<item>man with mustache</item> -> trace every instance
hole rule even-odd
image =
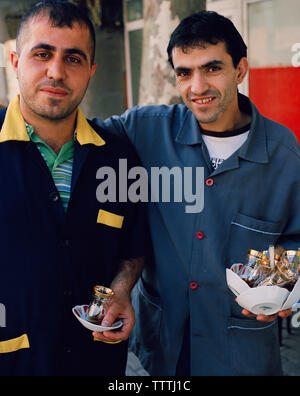
[[[204,210],[186,213],[186,202],[150,202],[149,207],[149,220],[154,250],[153,260],[145,268],[134,293],[137,322],[132,337],[132,348],[151,375],[279,375],[281,370],[276,316],[254,315],[238,306],[226,282],[225,270],[235,263],[244,263],[249,249],[266,250],[270,245],[280,244],[287,249],[297,249],[300,245],[300,158],[299,145],[294,134],[285,127],[263,117],[248,98],[238,93],[238,86],[244,79],[248,69],[247,48],[242,38],[230,20],[214,12],[202,11],[183,20],[172,34],[168,49],[169,61],[175,72],[177,85],[185,105],[136,107],[120,117],[114,117],[98,124],[128,138],[135,147],[144,166],[149,172],[153,167],[204,168]],[[278,313],[283,317],[291,314],[289,310]],[[192,191],[201,180],[195,180]]]
[[[127,356],[127,340],[134,323],[134,315],[130,300],[130,292],[141,271],[144,240],[143,211],[140,205],[127,202],[98,202],[96,198],[97,185],[96,172],[103,167],[115,169],[118,177],[119,158],[126,158],[130,167],[139,164],[133,150],[120,139],[112,136],[86,119],[78,107],[95,72],[95,33],[91,22],[76,6],[68,2],[48,1],[37,4],[24,15],[18,30],[16,52],[12,52],[11,59],[20,87],[20,94],[12,100],[7,109],[0,111],[0,183],[1,187],[0,210],[1,259],[0,300],[6,310],[6,326],[0,328],[0,375],[91,375],[95,376],[125,375]],[[111,287],[115,294],[106,314],[123,320],[123,327],[115,331],[109,339],[104,336],[112,331],[103,332],[103,342],[96,342],[89,331],[82,326],[71,313],[75,305],[88,304],[92,299],[93,287],[98,284]]]

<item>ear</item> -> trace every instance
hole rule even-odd
[[[97,64],[93,64],[91,68],[90,80],[92,78],[95,72],[98,65]]]
[[[237,73],[237,84],[241,84],[245,77],[248,71],[248,61],[246,57],[242,57],[236,69]]]
[[[10,60],[14,71],[16,75],[17,80],[18,78],[18,56],[16,52],[17,51],[11,51],[10,56]]]

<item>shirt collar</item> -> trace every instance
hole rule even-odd
[[[42,143],[46,144],[42,139],[41,140],[37,134],[35,134],[33,126],[29,124],[25,121],[25,124],[27,132],[29,136],[30,140],[36,143]],[[73,139],[72,142],[74,143],[77,138],[77,132],[76,129],[73,135]]]
[[[260,163],[264,164],[269,162],[269,156],[267,146],[267,131],[266,131],[264,118],[259,112],[253,103],[245,96],[239,93],[239,104],[240,108],[245,110],[248,108],[252,115],[250,131],[248,138],[245,143],[238,152],[239,157],[249,161]]]
[[[10,103],[8,107],[3,125],[1,129],[0,138],[0,143],[12,140],[19,141],[30,141],[30,138],[27,132],[25,122],[20,110],[19,95],[16,95]],[[76,127],[77,135],[77,140],[80,145],[91,144],[97,146],[101,146],[106,143],[90,125],[86,119],[82,111],[78,107],[77,114],[77,123]]]
[[[250,131],[248,138],[241,148],[237,151],[239,157],[249,161],[261,163],[267,163],[269,160],[267,148],[267,143],[264,119],[260,114],[255,106],[246,96],[239,94],[238,97],[240,109],[251,114],[252,116]],[[181,127],[175,139],[179,143],[185,145],[195,145],[204,143],[198,122],[197,120],[190,110],[188,110],[184,119]]]

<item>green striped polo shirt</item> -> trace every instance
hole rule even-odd
[[[26,127],[28,135],[32,141],[36,144],[50,171],[52,175],[55,185],[60,195],[64,209],[67,210],[68,205],[70,197],[71,190],[72,172],[73,167],[74,147],[74,142],[76,138],[76,131],[74,134],[74,139],[64,144],[61,149],[58,155],[41,139],[34,133],[34,128],[30,125],[26,123]]]

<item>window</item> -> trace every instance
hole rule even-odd
[[[127,107],[129,108],[138,104],[139,98],[139,88],[141,68],[142,54],[143,26],[144,26],[143,13],[143,0],[124,0],[124,15],[125,37],[125,50],[126,72],[127,102]]]

